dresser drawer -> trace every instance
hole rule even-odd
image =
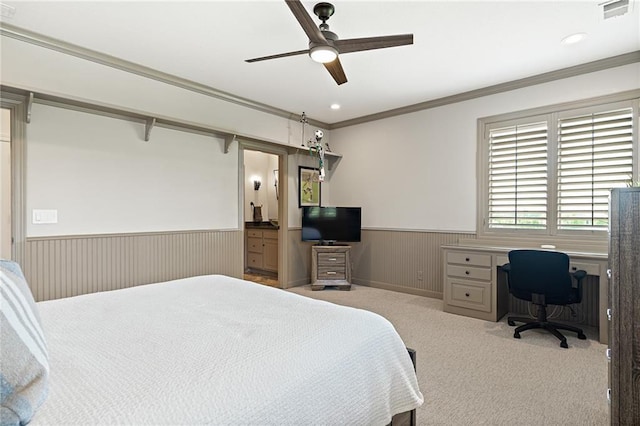
[[[247,239],[247,249],[249,252],[253,252],[262,253],[263,250],[262,245],[262,239],[260,238],[255,238],[251,237]]]
[[[491,267],[491,255],[485,254],[470,253],[460,252],[447,252],[447,263],[467,265],[485,267]]]
[[[346,270],[343,264],[343,267],[322,266],[318,266],[317,275],[318,280],[346,280]]]
[[[322,266],[331,265],[346,265],[346,257],[345,253],[318,253],[318,265]]]
[[[262,237],[265,239],[269,239],[276,240],[278,239],[278,231],[276,230],[265,230],[264,229]]]
[[[491,269],[487,268],[484,268],[468,266],[455,265],[447,264],[447,275],[453,277],[459,277],[473,279],[478,280],[482,280],[491,281]]]
[[[262,230],[258,230],[250,229],[246,231],[248,237],[261,238],[262,238],[263,234],[262,235],[263,231]]]
[[[449,279],[447,282],[449,296],[446,302],[451,305],[485,312],[491,312],[491,283],[477,282],[469,280],[461,280]]]
[[[251,253],[251,252],[247,254],[247,266],[249,267],[258,268],[262,268],[263,266],[263,255],[260,253]]]

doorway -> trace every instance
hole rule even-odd
[[[282,262],[284,254],[282,232],[280,228],[282,216],[283,195],[281,173],[284,154],[263,151],[263,149],[245,146],[242,154],[243,194],[244,259],[244,279],[261,284],[279,288],[283,288]]]
[[[12,206],[11,202],[12,198],[11,147],[11,109],[1,108],[0,126],[0,259],[12,259],[12,221],[11,217]]]

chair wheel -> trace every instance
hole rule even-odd
[[[564,348],[568,348],[568,344],[567,344],[566,340],[564,340],[560,342],[560,346]]]
[[[518,332],[514,332],[514,338],[518,338],[519,340],[520,336],[520,333]]]
[[[515,322],[510,320],[507,321],[509,326],[515,326]]]
[[[586,340],[586,335],[582,333],[579,333],[578,335],[578,339],[582,340]]]

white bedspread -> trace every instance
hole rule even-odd
[[[50,355],[50,394],[31,424],[198,424],[383,425],[389,423],[392,415],[419,407],[423,401],[410,360],[402,340],[387,320],[371,312],[340,306],[224,276],[204,276],[38,303]]]

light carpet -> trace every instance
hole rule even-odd
[[[596,330],[583,327],[588,340],[580,340],[572,333],[566,333],[569,349],[560,348],[558,339],[548,333],[537,330],[523,331],[521,339],[513,339],[513,328],[506,323],[506,317],[497,323],[474,319],[443,312],[441,300],[362,286],[352,286],[352,291],[341,291],[328,288],[322,291],[312,291],[308,285],[287,290],[301,295],[376,312],[389,320],[394,326],[407,346],[417,351],[417,375],[426,402],[417,411],[418,425],[609,425],[609,410],[606,397],[608,375],[605,355],[606,345],[598,343]]]

